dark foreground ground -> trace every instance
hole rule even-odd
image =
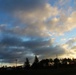
[[[56,68],[58,69],[36,69],[22,70],[0,70],[0,75],[76,75],[76,68],[58,68],[60,69]]]

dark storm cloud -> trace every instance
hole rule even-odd
[[[65,54],[65,52],[64,48],[63,48],[59,46],[55,46],[55,47],[52,45],[48,45],[50,46],[45,46],[34,50],[32,51],[36,54],[34,55],[40,55],[40,59],[43,58],[51,58],[56,56],[56,55],[60,56],[64,54]]]
[[[73,25],[69,25],[70,22],[69,21],[67,25],[66,23],[67,23],[66,17],[67,19],[69,18],[64,16],[59,13],[61,9],[59,11],[58,7],[63,4],[64,4],[66,8],[66,2],[70,0],[65,1],[63,0],[59,0],[55,1],[56,2],[58,1],[57,5],[59,6],[55,7],[52,6],[47,2],[48,0],[0,0],[0,34],[1,36],[0,41],[0,59],[3,59],[3,62],[13,62],[16,58],[20,60],[18,61],[24,62],[24,59],[27,57],[32,58],[36,55],[39,55],[41,59],[42,58],[46,58],[55,56],[57,54],[58,56],[61,55],[65,54],[65,48],[64,48],[61,46],[55,46],[56,44],[53,46],[53,44],[52,39],[47,39],[47,37],[49,38],[53,36],[53,34],[52,33],[56,32],[55,31],[59,33],[57,34],[61,34],[67,31],[67,30],[76,27],[71,27]],[[75,40],[71,40],[66,43],[67,44],[70,46],[74,43]],[[72,20],[74,19],[75,21],[75,19],[72,15],[70,16]],[[47,22],[49,18],[50,22],[48,23],[44,22],[46,20]],[[64,19],[63,27],[62,24],[60,27],[60,23],[61,25]],[[49,0],[50,1],[54,3],[54,2],[53,0]],[[56,17],[60,15],[60,19],[59,16],[57,19]],[[64,13],[64,11],[61,11],[61,13]],[[3,34],[6,34],[6,36],[3,36]],[[75,15],[76,13],[74,13],[74,17]],[[63,31],[60,29],[64,29]],[[54,17],[55,19],[52,18]],[[38,37],[40,38],[35,38]],[[49,23],[49,27],[48,26]],[[70,26],[71,28],[69,28]],[[55,38],[57,37],[53,37]],[[54,39],[56,40],[58,39]],[[32,37],[34,38],[31,38]]]
[[[7,11],[13,11],[17,10],[15,11],[20,10],[24,10],[22,11],[26,10],[27,12],[28,9],[32,9],[30,10],[43,6],[47,0],[0,0],[0,10]]]
[[[0,43],[1,43],[1,45],[4,45],[4,46],[24,46],[24,47],[28,47],[28,48],[36,48],[40,46],[46,46],[47,45],[48,46],[50,44],[51,44],[50,41],[49,41],[50,39],[49,38],[47,39],[47,38],[41,38],[41,37],[39,38],[34,37],[33,38],[30,36],[30,37],[28,41],[23,41],[21,38],[13,35],[11,35],[9,34],[9,35],[4,35]],[[24,38],[27,39],[28,37]],[[33,39],[34,38],[34,39]]]
[[[2,36],[2,40],[0,42],[0,59],[3,59],[3,62],[7,62],[9,63],[14,62],[16,58],[21,62],[24,62],[26,57],[30,58],[32,59],[35,55],[39,55],[41,56],[40,58],[48,57],[46,58],[53,56],[55,54],[60,54],[58,55],[64,54],[64,49],[61,47],[54,47],[52,41],[52,39],[47,39],[48,36],[49,38],[47,31],[46,33],[46,28],[44,22],[43,24],[43,19],[45,19],[52,15],[52,12],[51,11],[55,11],[55,10],[57,11],[54,7],[54,10],[53,9],[47,2],[49,0],[0,0],[0,12],[5,13],[9,15],[11,15],[11,17],[7,16],[7,18],[5,20],[7,21],[8,18],[8,23],[4,25],[1,24],[0,29],[2,34],[8,34],[10,35]],[[26,39],[29,37],[25,38],[25,42],[24,40],[23,42],[23,36],[29,36],[30,38],[31,39],[27,40]],[[38,20],[36,22],[32,24],[32,22],[36,20],[37,18]],[[12,16],[11,12],[14,13],[14,16]],[[36,38],[35,36],[39,37],[40,38]],[[32,40],[31,37],[31,36],[33,36]],[[33,15],[32,17],[29,15]],[[30,12],[31,10],[32,12],[32,13]],[[4,17],[3,19],[4,20]],[[18,19],[20,20],[17,20]]]
[[[23,45],[29,48],[36,48],[40,47],[47,46],[52,43],[49,42],[49,40],[47,41],[43,39],[44,40],[38,39],[32,41],[31,39],[31,41],[23,42]]]
[[[44,39],[40,38],[37,38],[36,40],[36,38],[32,40],[33,39],[26,41],[24,41],[18,37],[12,36],[7,36],[3,38],[0,43],[0,59],[2,59],[4,63],[5,62],[12,63],[16,60],[14,59],[18,59],[20,63],[21,62],[24,62],[26,57],[27,57],[32,60],[32,59],[34,56],[35,55],[40,55],[41,57],[40,58],[50,57],[55,55],[56,54],[61,55],[65,53],[65,51],[62,47],[58,46],[56,46],[54,47],[52,42],[51,39],[45,40],[47,39],[42,38]]]
[[[17,37],[9,36],[3,36],[5,37],[1,40],[1,44],[5,46],[16,46],[20,44],[21,44],[21,39]]]

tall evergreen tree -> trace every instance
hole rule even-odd
[[[25,63],[24,61],[24,66],[25,68],[29,68],[30,66],[30,64],[28,59],[27,57]]]
[[[33,63],[32,66],[34,68],[38,68],[39,64],[39,60],[37,56],[36,55]]]
[[[35,56],[34,63],[39,63],[39,60],[37,56]]]

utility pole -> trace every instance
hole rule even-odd
[[[1,68],[2,66],[2,58],[0,62],[1,62]]]
[[[17,66],[17,62],[18,60],[16,58],[16,68]]]

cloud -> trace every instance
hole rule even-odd
[[[68,51],[68,46],[71,46],[74,42],[74,40],[70,40],[66,43],[64,45],[56,46],[52,45],[54,44],[54,40],[51,39],[51,35],[52,37],[54,33],[59,35],[72,30],[72,29],[76,28],[76,12],[75,10],[69,13],[68,12],[66,13],[70,15],[66,15],[66,14],[65,10],[67,9],[62,8],[66,4],[68,3],[68,0],[67,1],[62,0],[58,0],[58,1],[57,5],[53,6],[50,4],[49,4],[47,0],[6,0],[0,0],[0,13],[6,13],[6,15],[11,15],[11,17],[7,16],[8,22],[9,23],[6,23],[4,18],[7,17],[4,15],[2,19],[3,19],[4,24],[0,24],[0,33],[2,33],[2,38],[0,42],[0,49],[1,47],[0,54],[0,58],[3,59],[4,62],[13,62],[15,58],[18,58],[20,62],[23,62],[26,57],[33,58],[35,54],[36,55],[39,55],[40,59],[41,58],[47,57],[45,58],[51,57],[55,57],[56,53],[59,57],[60,56],[66,55],[66,54]],[[3,36],[3,34],[6,34],[6,36]],[[66,10],[69,11],[69,10],[70,9]],[[61,8],[59,8],[60,6]],[[59,4],[61,5],[58,5]],[[50,39],[47,39],[48,38]]]
[[[72,38],[65,43],[68,44],[68,47],[72,47],[75,43],[76,42],[76,38]]]
[[[76,46],[74,46],[70,49],[76,49]]]
[[[39,48],[35,50],[34,51],[35,54],[41,56],[38,58],[42,59],[40,58],[55,58],[57,54],[58,56],[59,57],[60,57],[64,55],[65,53],[66,55],[66,52],[64,48],[60,46],[55,46],[54,48],[51,44],[50,46],[47,46]]]
[[[1,44],[5,46],[10,46],[8,45],[12,46],[16,46],[20,44],[21,41],[22,40],[17,37],[9,36],[4,36],[6,37],[1,40],[2,43]]]
[[[60,56],[64,54],[65,54],[65,49],[59,46],[55,46],[54,48],[53,43],[51,39],[47,39],[46,37],[46,39],[42,38],[32,39],[27,41],[23,41],[23,40],[15,36],[8,36],[8,34],[5,38],[5,35],[2,40],[0,42],[0,49],[1,47],[0,52],[0,60],[1,58],[3,62],[8,63],[12,63],[16,60],[14,59],[18,59],[19,63],[23,63],[24,62],[26,57],[28,57],[30,60],[31,62],[32,60],[33,59],[35,55],[39,55],[40,60],[41,58],[45,58],[46,56],[46,58],[50,57],[54,57],[54,55],[58,54]]]
[[[62,34],[69,31],[74,30],[72,29],[76,28],[76,22],[75,24],[76,18],[75,19],[76,12],[72,12],[70,16],[66,16],[65,14],[60,14],[60,17],[58,18],[54,18],[46,23],[48,24],[47,28],[50,29],[51,32],[55,32],[59,34]],[[63,30],[62,31],[62,29],[63,29]]]
[[[13,23],[14,25],[11,26],[14,28],[9,29],[11,28],[7,29],[7,27],[3,29],[1,29],[3,33],[3,30],[5,32],[18,34],[22,35],[20,34],[27,35],[32,35],[37,36],[35,35],[44,36],[48,36],[47,32],[45,32],[49,30],[46,29],[45,22],[48,18],[49,18],[53,16],[56,16],[58,14],[58,10],[57,7],[53,7],[49,4],[48,4],[46,0],[37,0],[39,1],[35,0],[37,1],[33,0],[34,1],[28,0],[30,1],[25,0],[19,1],[20,0],[13,1],[15,0],[10,1],[8,0],[7,2],[5,1],[0,2],[4,4],[0,6],[2,7],[1,8],[4,10],[9,12],[10,14],[11,12],[12,9],[13,14],[10,15],[13,15],[13,17],[19,19],[19,20]],[[22,22],[20,24],[20,19]],[[5,9],[4,6],[6,7],[6,10]],[[37,9],[34,8],[35,6],[36,8]],[[9,22],[11,21],[10,19]],[[24,5],[21,5],[22,4]],[[23,9],[20,9],[21,8]],[[17,9],[19,10],[16,10]]]
[[[76,38],[72,38],[68,40],[67,41],[66,43],[61,45],[61,47],[65,49],[65,53],[64,56],[62,55],[61,58],[63,56],[63,58],[65,56],[67,58],[75,58],[76,50]]]
[[[17,21],[12,23],[15,24],[11,26],[14,26],[10,29],[11,28],[7,29],[7,27],[3,29],[3,31],[12,33],[17,34],[29,36],[28,35],[38,36],[36,35],[41,36],[49,36],[47,32],[48,31],[49,33],[49,31],[53,33],[60,34],[64,34],[66,32],[70,31],[75,28],[76,28],[76,22],[75,24],[76,19],[75,17],[76,13],[75,11],[68,13],[70,12],[65,13],[64,11],[66,10],[64,8],[63,10],[61,6],[65,5],[68,3],[68,8],[69,6],[69,2],[70,4],[71,0],[70,1],[66,0],[68,1],[64,0],[66,1],[62,0],[58,0],[58,2],[54,5],[56,6],[52,6],[47,2],[49,1],[43,0],[21,0],[23,1],[17,0],[13,0],[9,1],[11,0],[5,1],[7,0],[1,0],[0,4],[1,8],[0,7],[1,12],[3,10],[6,12],[7,11],[11,13],[11,11],[14,12],[10,15],[13,15],[13,18],[18,19],[20,20]],[[56,4],[61,4],[60,8],[61,7],[60,9],[57,7],[60,7]],[[65,14],[69,14],[68,16]],[[68,12],[69,10],[69,9],[67,10]],[[6,6],[6,10],[5,8]],[[63,32],[62,30],[63,28]]]
[[[1,6],[0,10],[7,11],[8,12],[12,12],[22,10],[22,11],[27,10],[25,11],[29,10],[32,10],[42,6],[45,4],[46,0],[10,0],[12,1],[8,0],[7,1],[5,0],[0,0],[0,8]]]

